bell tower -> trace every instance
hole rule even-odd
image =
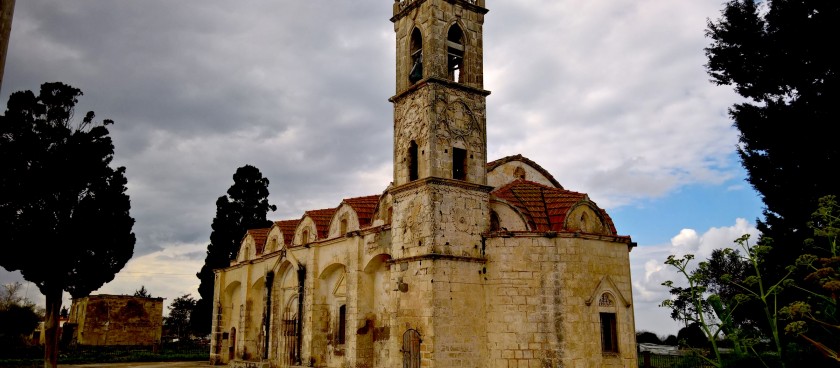
[[[485,13],[484,0],[396,0],[394,4],[394,14],[391,20],[394,24],[396,35],[396,95],[390,99],[394,104],[394,184],[398,186],[420,179],[432,177],[453,179],[481,185],[486,184],[486,110],[485,101],[490,92],[483,89],[483,25]]]
[[[487,347],[483,319],[485,307],[481,273],[485,263],[482,233],[489,229],[489,192],[493,189],[486,185],[486,97],[491,93],[483,89],[483,22],[487,11],[484,0],[394,0],[392,19],[396,35],[396,93],[390,100],[394,106],[394,179],[390,192],[393,200],[393,216],[391,224],[392,270],[395,283],[406,286],[398,293],[399,310],[392,325],[416,331],[422,336],[423,367],[467,367],[486,366]],[[451,285],[474,285],[469,288]]]
[[[485,15],[484,0],[395,0],[393,21],[396,34],[396,95],[389,99],[394,105],[394,185],[391,192],[394,196],[394,244],[400,246],[404,256],[415,256],[432,253],[474,257],[479,255],[477,247],[481,240],[480,234],[489,227],[489,193],[492,188],[486,186],[486,97],[490,92],[483,89],[483,24]]]

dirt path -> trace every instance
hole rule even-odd
[[[131,368],[135,367],[150,368],[207,368],[212,367],[207,361],[191,361],[189,362],[146,362],[124,363],[103,363],[81,364],[75,365],[59,364],[57,368]]]

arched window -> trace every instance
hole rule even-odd
[[[453,81],[458,82],[462,82],[463,62],[465,52],[464,39],[464,35],[462,30],[457,24],[453,24],[448,31],[447,42],[448,78]]]
[[[598,301],[601,329],[602,352],[611,354],[618,353],[617,322],[614,299],[610,293],[605,292],[600,297]]]
[[[419,176],[418,171],[418,144],[413,140],[410,142],[408,156],[409,154],[409,181],[417,180]]]
[[[309,231],[310,230],[306,229],[302,231],[301,236],[301,244],[305,244],[309,243]]]
[[[585,212],[583,212],[580,217],[579,222],[579,226],[582,231],[586,232],[590,232],[589,229],[590,231],[588,224],[588,214]]]
[[[501,230],[500,221],[498,214],[494,211],[490,211],[490,230],[493,231],[497,231]]]
[[[409,80],[412,85],[423,78],[423,46],[422,35],[419,29],[415,28],[412,33],[410,43],[410,57],[412,65],[409,74]]]
[[[347,233],[348,225],[348,221],[346,218],[342,218],[340,221],[340,223],[339,236],[343,236]]]
[[[515,178],[518,179],[525,180],[526,178],[526,171],[521,167],[516,167],[514,174]]]

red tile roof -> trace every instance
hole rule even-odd
[[[372,195],[345,199],[341,203],[349,205],[356,213],[358,218],[360,229],[370,225],[375,209],[379,202],[380,195]]]
[[[313,221],[315,223],[317,235],[317,240],[321,240],[327,238],[329,229],[329,225],[332,218],[334,214],[337,210],[336,208],[328,208],[330,209],[325,209],[306,211],[304,216],[309,216]]]
[[[501,158],[486,164],[486,171],[489,172],[502,165],[514,161],[519,161],[524,163],[532,167],[542,174],[555,186],[560,189],[563,189],[563,187],[550,173],[535,162],[519,154],[515,155]]]
[[[265,247],[268,233],[270,230],[270,228],[262,228],[260,229],[251,229],[247,230],[246,236],[250,235],[254,239],[255,245],[255,255],[261,255]]]
[[[287,247],[290,246],[294,236],[294,233],[301,219],[296,219],[294,220],[289,220],[275,221],[273,226],[278,227],[283,237],[284,243]]]
[[[583,201],[590,201],[586,194],[546,186],[535,182],[520,179],[514,181],[491,192],[492,195],[516,207],[527,218],[532,231],[564,231],[566,217],[571,209],[577,204]],[[600,212],[612,234],[616,234],[615,226],[605,211],[599,208]]]

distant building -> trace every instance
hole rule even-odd
[[[32,344],[37,344],[44,345],[45,341],[45,321],[40,321],[34,332],[32,333],[31,338]],[[61,332],[63,328],[65,323],[68,321],[68,317],[59,317],[59,322],[58,327],[59,325],[58,333],[61,337]]]
[[[120,345],[143,346],[159,344],[161,340],[163,317],[163,298],[153,298],[122,295],[93,295],[86,297],[73,299],[68,321],[64,326],[64,335],[71,334],[72,342],[79,345]]]
[[[490,92],[483,89],[483,45],[484,0],[396,0],[392,20],[396,34],[396,95],[389,100],[394,104],[393,180],[381,194],[344,199],[337,207],[307,211],[299,218],[276,222],[268,229],[249,229],[231,266],[216,271],[210,362],[239,367],[478,368],[539,367],[636,367],[637,361],[629,255],[634,245],[629,236],[619,235],[609,215],[585,194],[568,190],[538,164],[518,154],[487,162],[486,97]]]

